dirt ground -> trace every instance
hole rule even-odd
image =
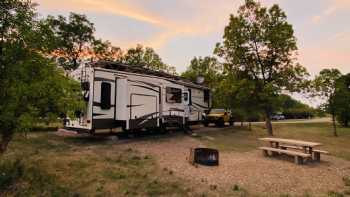
[[[192,166],[188,161],[189,152],[190,148],[199,147],[206,147],[196,138],[180,134],[176,134],[170,136],[155,140],[144,139],[123,141],[117,140],[114,146],[126,146],[137,150],[144,154],[151,155],[156,158],[162,168],[166,168],[174,172],[174,175],[187,180],[196,185],[197,183],[210,185],[214,185],[223,190],[232,190],[235,184],[247,190],[251,194],[263,194],[267,196],[284,194],[293,195],[305,195],[320,196],[325,195],[330,191],[344,191],[345,187],[342,177],[350,175],[350,162],[331,156],[321,156],[322,163],[309,163],[306,165],[295,165],[292,158],[269,158],[263,157],[262,153],[257,150],[246,152],[234,152],[232,151],[220,152],[220,163],[219,167]]]

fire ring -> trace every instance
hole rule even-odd
[[[196,149],[191,149],[191,155],[190,153],[191,159],[191,163],[195,163],[208,166],[218,166],[219,164],[219,154],[218,150],[214,149],[206,148],[194,148]]]

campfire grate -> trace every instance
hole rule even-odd
[[[209,148],[196,148],[190,150],[190,162],[193,164],[199,164],[209,166],[215,166],[219,165],[219,154],[218,150]]]

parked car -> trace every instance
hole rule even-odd
[[[208,126],[211,123],[215,123],[215,125],[221,127],[225,126],[225,123],[228,122],[230,126],[232,126],[234,122],[231,112],[227,110],[223,109],[211,109],[209,113],[205,115],[203,122],[204,126]]]
[[[285,116],[282,114],[276,114],[271,116],[271,120],[285,120]]]

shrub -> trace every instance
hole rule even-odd
[[[350,186],[350,177],[346,176],[344,178],[343,176],[343,181],[345,185],[346,186]]]
[[[0,191],[4,191],[17,181],[19,179],[23,176],[23,172],[24,168],[22,162],[18,159],[13,162],[6,161],[1,163],[0,166]]]
[[[63,187],[58,184],[55,176],[48,174],[47,172],[36,165],[31,165],[27,164],[19,159],[13,161],[9,160],[5,160],[0,163],[0,196],[5,193],[10,192],[11,195],[16,196],[77,196],[78,194],[74,193]]]
[[[328,197],[343,197],[345,196],[341,193],[333,191],[329,191],[328,193]]]

